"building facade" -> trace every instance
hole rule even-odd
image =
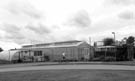
[[[74,40],[75,41],[66,41],[60,42],[46,43],[42,44],[28,45],[23,46],[20,50],[19,48],[19,59],[21,59],[23,61],[29,61],[33,62],[42,61],[59,61],[63,60],[63,56],[65,59],[65,60],[74,61],[87,60],[91,60],[89,59],[93,58],[94,54],[94,50],[92,46],[90,46],[87,42]]]

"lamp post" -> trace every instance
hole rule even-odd
[[[89,37],[89,45],[91,45],[91,37]]]
[[[113,35],[114,35],[114,46],[116,46],[116,38],[115,38],[115,32],[112,32]],[[115,61],[116,61],[116,58],[118,58],[116,57],[116,50],[115,50]],[[116,48],[115,49],[116,49]]]
[[[114,46],[116,42],[115,39],[115,32],[112,32],[112,33],[114,36]]]

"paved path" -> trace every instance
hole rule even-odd
[[[20,67],[14,67],[4,68],[0,68],[0,72],[4,72],[15,71],[21,71],[36,70],[54,70],[69,69],[94,69],[109,70],[135,70],[135,66],[125,66],[121,65],[123,66],[119,65],[49,65],[51,66],[47,65],[49,66],[34,66]]]

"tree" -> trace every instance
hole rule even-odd
[[[133,60],[134,56],[134,42],[135,40],[133,36],[129,36],[127,40],[126,41],[127,46],[128,58],[129,60]]]
[[[95,41],[94,43],[94,47],[97,47],[97,43]]]
[[[107,46],[115,44],[114,43],[114,39],[112,38],[107,38],[103,39],[104,46]]]
[[[133,36],[129,36],[127,40],[126,39],[126,44],[129,45],[134,45],[134,42],[135,40]]]
[[[0,46],[0,52],[4,51],[3,50]]]

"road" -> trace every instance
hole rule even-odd
[[[37,66],[26,66],[20,67],[22,66],[17,67],[12,65],[12,67],[10,67],[0,68],[0,72],[6,72],[17,71],[21,71],[36,70],[54,70],[69,69],[93,69],[108,70],[135,70],[135,66],[130,66],[116,65],[89,65],[85,64],[87,65],[54,65],[40,66],[35,65]]]

